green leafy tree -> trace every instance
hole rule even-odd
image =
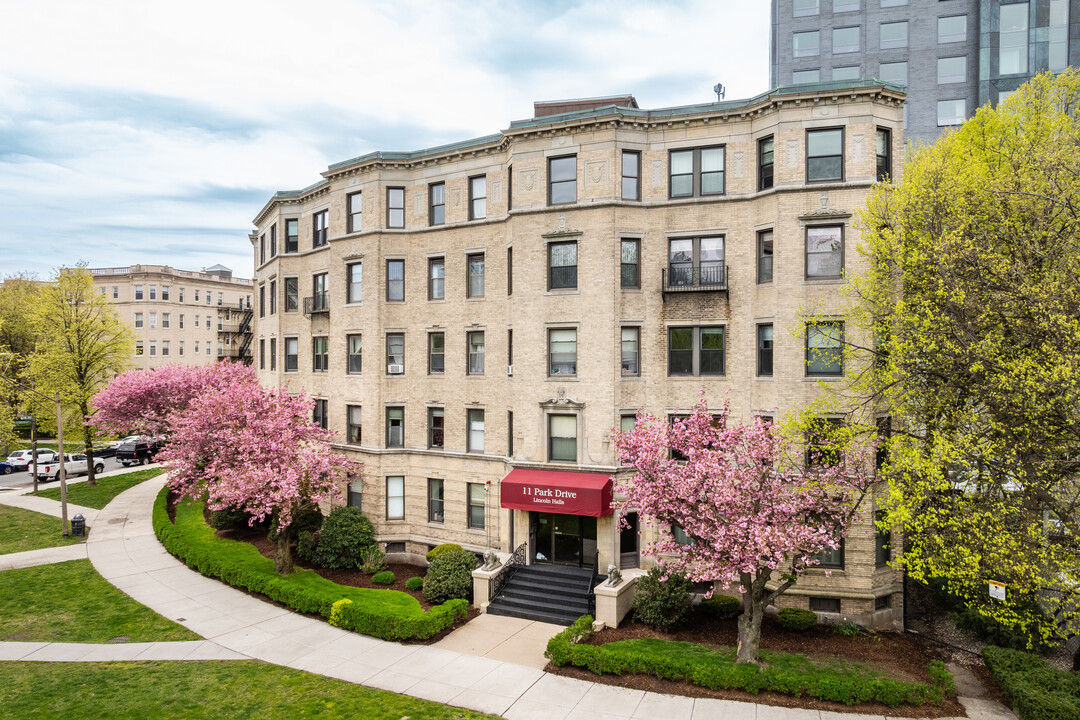
[[[901,184],[876,186],[858,220],[868,271],[851,281],[848,321],[875,342],[847,346],[849,383],[830,400],[845,407],[869,434],[880,431],[874,414],[893,417],[881,474],[890,481],[888,522],[903,528],[905,543],[901,562],[913,579],[944,579],[948,590],[985,616],[1043,639],[1060,639],[1080,633],[1080,221],[1080,72],[1072,70],[1055,76],[1039,75],[995,109],[985,107],[956,131],[914,152],[906,163]],[[989,598],[989,581],[1006,583],[1006,601]]]
[[[114,376],[127,367],[133,354],[133,338],[129,329],[121,323],[117,314],[104,295],[94,292],[93,280],[84,266],[61,270],[54,281],[39,288],[36,300],[31,310],[31,320],[36,336],[36,347],[29,360],[29,372],[38,391],[47,395],[60,394],[62,405],[68,410],[65,430],[69,423],[85,446],[89,460],[88,485],[96,485],[92,457],[95,431],[92,424],[90,398]]]
[[[0,457],[6,457],[9,453],[11,444],[17,439],[13,426],[15,417],[28,408],[28,400],[21,392],[17,383],[26,370],[29,358],[34,349],[35,337],[29,311],[34,305],[38,284],[31,275],[17,275],[7,277],[0,286],[0,376],[17,382],[0,382]]]

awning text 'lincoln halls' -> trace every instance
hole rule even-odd
[[[501,482],[501,507],[505,508],[564,514],[600,517],[612,514],[613,483],[610,476],[601,474],[527,469],[519,468],[510,472]]]

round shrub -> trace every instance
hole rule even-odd
[[[804,631],[814,626],[817,622],[817,615],[812,611],[803,609],[789,608],[783,608],[778,611],[777,619],[779,623],[783,628],[794,631]]]
[[[730,618],[740,613],[741,609],[741,601],[737,598],[725,595],[715,595],[712,597],[701,601],[701,605],[702,609],[712,616],[720,618]]]
[[[374,545],[374,536],[372,524],[358,507],[339,506],[333,509],[324,521],[312,559],[313,564],[327,568],[354,568],[358,567],[367,550]]]
[[[416,591],[422,589],[424,584],[424,579],[418,576],[414,576],[407,579],[405,585],[408,590]]]
[[[474,554],[459,547],[440,552],[431,562],[423,582],[423,593],[426,601],[434,605],[453,599],[471,599],[472,589],[472,572],[480,563]]]
[[[231,509],[214,510],[210,511],[210,524],[215,530],[237,529],[246,526],[250,517],[247,513],[240,509]]]
[[[304,531],[299,534],[297,541],[297,554],[302,561],[309,564],[314,564],[314,555],[318,545],[319,534],[309,531]]]
[[[435,558],[444,553],[453,550],[462,550],[460,545],[449,543],[441,544],[430,550],[425,556],[428,562],[432,562]]]
[[[686,614],[691,606],[690,590],[692,584],[685,575],[659,567],[655,567],[637,581],[633,607],[635,619],[655,629],[663,631],[678,623]],[[666,574],[668,579],[660,581]]]
[[[316,505],[309,505],[293,515],[292,520],[286,530],[289,538],[298,538],[301,534],[306,532],[317,533],[323,524],[324,519],[320,508]],[[268,538],[276,543],[278,532],[277,518],[270,523]]]
[[[396,579],[394,573],[388,570],[376,573],[372,577],[373,584],[382,585],[392,585]]]

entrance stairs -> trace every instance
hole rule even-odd
[[[593,590],[593,569],[554,565],[530,565],[518,567],[503,589],[488,605],[487,612],[494,615],[508,616],[568,626],[581,616],[590,612],[590,596]]]

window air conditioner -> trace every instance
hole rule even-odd
[[[387,367],[387,374],[403,374],[404,368],[402,364],[389,364]]]
[[[513,365],[511,364],[507,366],[507,375],[509,376],[513,376]]]

